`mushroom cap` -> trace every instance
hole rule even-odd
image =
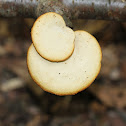
[[[75,35],[73,30],[66,26],[66,25],[63,19],[59,14],[52,12],[48,12],[48,13],[41,15],[35,22],[33,26],[31,31],[31,35],[34,46],[39,54],[44,58],[50,61],[56,62],[63,61],[69,58],[72,54],[74,50],[74,43]]]
[[[65,61],[61,62],[51,62],[41,57],[36,51],[32,43],[28,51],[27,60],[28,68],[32,78],[42,89],[48,92],[58,95],[73,95],[83,90],[89,86],[95,79],[100,71],[101,65],[102,54],[101,49],[96,39],[90,34],[84,31],[76,31],[75,34],[75,48],[73,53],[70,58]]]

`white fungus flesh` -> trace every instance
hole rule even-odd
[[[32,28],[31,35],[33,43],[38,53],[44,58],[50,61],[56,62],[63,61],[70,57],[72,55],[74,48],[74,43],[75,35],[73,30],[67,27],[62,17],[58,14],[53,12],[50,12],[40,16],[35,22]]]
[[[37,52],[33,44],[30,47],[28,51],[27,62],[29,71],[31,75],[31,76],[38,85],[44,90],[51,93],[58,95],[72,95],[77,93],[83,90],[89,86],[95,79],[100,71],[101,65],[102,54],[101,49],[97,41],[93,36],[88,33],[84,31],[75,31],[75,46],[73,54],[66,60],[62,62],[51,62],[41,57]]]

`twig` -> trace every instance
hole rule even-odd
[[[15,17],[19,16],[36,18],[40,15],[44,13],[52,11],[52,12],[56,12],[62,15],[64,18],[69,19],[79,19],[77,18],[86,19],[100,19],[109,20],[126,21],[126,1],[122,0],[0,0],[0,17]]]

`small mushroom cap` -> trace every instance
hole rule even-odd
[[[58,14],[53,12],[49,12],[49,13],[44,14],[39,17],[35,22],[33,26],[31,31],[31,35],[34,46],[39,54],[44,58],[50,61],[59,62],[59,61],[63,61],[70,57],[72,54],[74,50],[74,42],[75,36],[74,31],[66,26],[64,21],[62,17]]]
[[[51,62],[41,57],[36,51],[33,45],[33,44],[29,47],[27,58],[27,62],[30,74],[34,81],[44,90],[51,93],[58,95],[73,95],[83,90],[89,86],[95,79],[100,71],[101,65],[102,54],[101,49],[97,41],[93,36],[88,33],[84,31],[76,31],[75,34],[75,48],[73,53],[70,58],[63,62]]]

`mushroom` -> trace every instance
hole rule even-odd
[[[74,33],[75,37],[69,37],[72,39],[70,43],[74,42],[74,50],[72,54],[68,59],[61,62],[52,62],[52,58],[53,60],[55,54],[58,53],[62,55],[62,51],[64,50],[60,50],[61,52],[57,51],[57,47],[58,49],[59,45],[54,47],[55,53],[53,54],[46,52],[43,53],[48,53],[51,60],[45,60],[48,59],[42,56],[44,55],[41,56],[40,52],[38,52],[41,48],[43,46],[37,46],[38,45],[34,43],[33,39],[33,44],[29,47],[27,55],[27,63],[29,71],[30,74],[34,81],[44,90],[51,93],[58,95],[73,95],[83,90],[89,86],[95,79],[100,71],[101,65],[102,54],[100,46],[98,42],[92,35],[85,31],[75,31]],[[53,41],[56,39],[55,36],[49,36],[45,35],[46,33],[40,31],[41,29],[40,25],[38,29],[39,30],[33,28],[32,31],[33,33],[33,29],[34,29],[36,33],[40,32],[44,34],[45,36],[51,38],[48,40]],[[54,27],[57,27],[55,23],[52,23],[52,24],[48,29],[51,27],[51,32],[56,32],[56,28],[52,29],[52,25],[54,25]],[[62,42],[67,40],[62,38],[61,42],[63,47],[65,47],[65,44],[69,41],[65,42]],[[38,37],[37,40],[42,40],[46,40],[46,38],[42,39],[39,35],[40,39]],[[62,24],[61,23],[57,23],[58,27]],[[64,31],[61,30],[61,33],[65,34]],[[60,20],[61,16],[57,16]],[[51,15],[55,13],[50,13],[50,17]],[[45,25],[47,21],[48,20],[45,20]],[[49,42],[47,45],[50,47]],[[36,47],[40,47],[38,50]],[[50,30],[45,29],[49,32]],[[60,40],[59,38],[59,42],[60,44]],[[39,21],[40,19],[36,20]],[[53,22],[55,22],[54,19]],[[43,26],[42,28],[45,26],[41,25]],[[71,46],[71,44],[68,45]]]
[[[39,54],[44,58],[50,61],[54,61],[56,62],[63,61],[67,59],[72,55],[74,48],[74,43],[75,35],[73,30],[66,26],[66,25],[62,17],[58,14],[53,12],[49,12],[49,13],[44,14],[39,17],[35,22],[33,26],[31,31],[31,35],[34,46]]]

